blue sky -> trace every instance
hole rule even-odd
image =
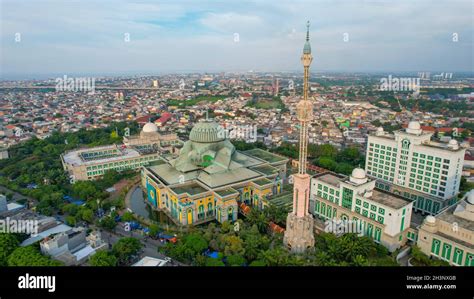
[[[13,74],[20,75],[62,73],[87,73],[91,74],[144,72],[155,73],[186,71],[292,71],[301,69],[300,56],[304,41],[306,20],[311,20],[311,41],[314,58],[312,71],[473,71],[473,2],[469,0],[338,0],[288,1],[283,0],[253,1],[178,1],[73,0],[67,1],[43,0],[1,0],[0,40],[1,44],[0,64],[3,77]],[[21,42],[15,42],[15,33],[21,33]],[[234,41],[234,33],[239,33],[239,42]],[[131,37],[129,43],[124,39],[126,33]],[[458,35],[458,42],[453,41],[453,33]],[[344,34],[350,39],[344,42]]]

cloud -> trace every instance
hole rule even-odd
[[[46,0],[26,1],[1,0],[0,39],[1,44],[0,63],[3,76],[10,73],[26,74],[30,73],[77,72],[103,73],[133,71],[161,72],[183,70],[266,70],[273,71],[302,69],[299,60],[304,40],[306,19],[311,21],[311,40],[314,57],[313,70],[418,70],[467,71],[473,69],[473,36],[472,3],[468,0],[393,0],[245,1],[229,0],[224,2],[208,1],[152,1],[102,0],[67,1]],[[21,33],[21,43],[14,42],[15,33]],[[452,34],[458,33],[459,41],[453,43]],[[235,43],[233,34],[238,32],[240,40]],[[347,32],[350,41],[344,43],[343,36]],[[130,43],[124,40],[125,33],[130,34]]]

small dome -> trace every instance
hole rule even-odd
[[[359,168],[355,168],[352,172],[351,176],[356,179],[364,179],[366,178],[366,174],[364,169]]]
[[[384,131],[383,127],[378,127],[377,130],[377,132],[383,132]]]
[[[467,194],[466,201],[468,203],[474,205],[474,189],[472,190]]]
[[[428,224],[435,224],[436,220],[436,218],[434,216],[430,215],[425,218],[425,222]]]
[[[458,143],[455,139],[451,139],[449,142],[449,145],[454,145],[452,146],[457,145],[458,145]]]
[[[153,123],[151,122],[147,122],[149,123],[145,124],[142,130],[145,133],[151,133],[156,132],[158,131],[158,127]]]
[[[419,122],[417,121],[411,121],[408,126],[408,129],[413,130],[420,130],[421,128],[421,126]]]
[[[225,140],[225,133],[222,128],[215,122],[206,120],[197,123],[190,132],[189,139],[194,142],[204,143],[208,143],[219,142]]]

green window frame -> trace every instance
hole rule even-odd
[[[465,266],[474,266],[474,254],[472,253],[467,253],[466,255]]]
[[[443,246],[441,258],[449,261],[451,257],[451,253],[452,245],[447,243],[444,243]]]
[[[460,249],[456,247],[455,246],[453,258],[453,263],[457,265],[462,265],[463,253],[464,253],[463,250]]]

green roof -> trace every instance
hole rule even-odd
[[[257,149],[253,149],[245,151],[244,153],[251,156],[264,160],[270,163],[278,162],[287,160],[288,159],[280,156],[261,149],[255,148]]]
[[[207,191],[209,191],[197,184],[190,184],[192,185],[187,185],[175,187],[170,188],[177,194],[180,195],[186,193],[192,196],[193,195],[199,194]]]
[[[229,195],[238,193],[235,189],[231,188],[227,188],[229,189],[224,189],[216,191],[214,192],[217,194],[221,197],[224,197]]]

